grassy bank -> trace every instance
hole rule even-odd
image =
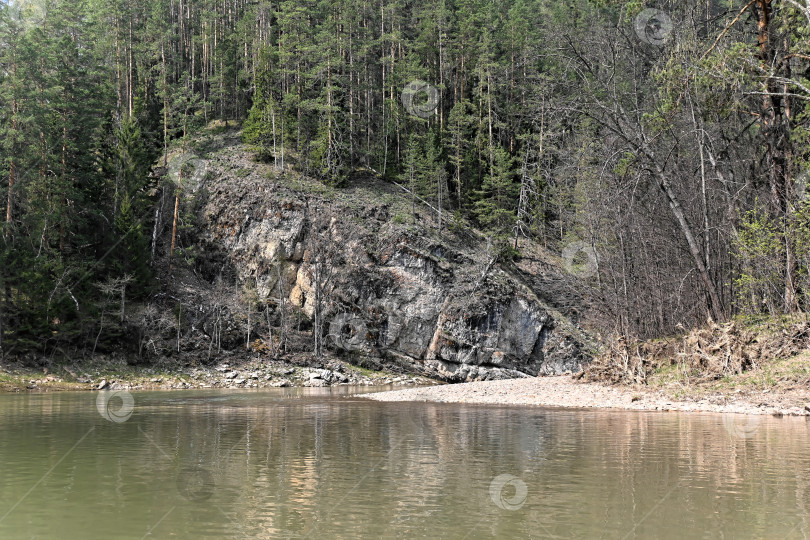
[[[611,342],[586,370],[576,376],[583,381],[603,383],[634,388],[641,392],[656,392],[673,400],[726,402],[741,399],[779,408],[803,408],[810,404],[810,322],[806,316],[737,320],[723,324],[713,324],[671,338],[644,341],[618,339]]]
[[[808,381],[810,377],[810,351],[804,351],[792,357],[768,361],[742,373],[725,375],[720,378],[695,381],[684,375],[679,367],[675,365],[659,368],[647,383],[650,388],[663,390],[674,399],[703,399],[714,396],[761,396],[764,401],[788,400],[797,406],[810,405],[810,397]]]

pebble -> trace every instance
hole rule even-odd
[[[290,387],[298,386],[323,387],[342,385],[370,386],[383,385],[395,386],[437,384],[428,378],[399,374],[379,373],[369,376],[360,374],[349,365],[335,360],[318,364],[313,367],[298,367],[279,361],[256,358],[251,362],[232,367],[228,363],[209,367],[192,366],[167,377],[156,376],[155,370],[149,368],[131,380],[127,377],[121,378],[115,375],[109,379],[102,377],[99,371],[93,379],[86,373],[80,375],[70,372],[72,378],[94,390],[129,390],[140,389],[235,388]],[[37,389],[40,384],[64,381],[53,375],[46,374],[40,378],[19,378],[21,388]]]
[[[367,394],[360,397],[381,401],[401,401],[525,405],[556,407],[587,408],[606,408],[634,410],[729,412],[755,414],[773,414],[775,409],[762,402],[737,398],[733,401],[718,400],[713,404],[706,401],[675,401],[660,394],[644,389],[628,387],[610,387],[595,383],[584,383],[575,381],[569,376],[547,376],[505,380],[485,381],[403,389]],[[810,411],[810,403],[806,403],[803,410],[799,406],[776,408],[782,415],[807,415]],[[632,400],[638,394],[642,399]]]

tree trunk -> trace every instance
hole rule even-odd
[[[151,250],[150,264],[154,264],[156,245],[161,222],[166,190],[164,185],[161,190],[161,196],[160,201],[155,211],[155,216],[153,228]]]
[[[177,227],[178,223],[180,199],[182,183],[182,167],[179,175],[176,193],[174,210],[171,243],[169,258],[170,263],[169,266],[169,276],[171,280],[173,270],[173,266],[174,254],[176,247]]]
[[[13,191],[16,179],[16,163],[15,159],[16,151],[16,144],[13,144],[10,159],[6,213],[6,227],[4,235],[7,241],[10,236],[13,217]],[[12,108],[11,112],[12,120],[12,131],[16,136],[18,129],[18,120],[17,116],[19,111],[19,103],[15,96],[12,100]],[[12,72],[16,77],[16,63],[12,68]]]
[[[779,95],[782,90],[772,77],[766,76],[763,82],[763,94],[762,111],[760,117],[761,132],[764,138],[765,148],[765,165],[769,172],[769,184],[773,209],[777,218],[783,220],[787,217],[789,207],[790,179],[789,147],[790,143],[789,120],[785,117],[784,98]],[[773,0],[757,0],[756,7],[760,67],[763,74],[769,74],[776,64],[788,65],[788,62],[776,62],[775,57],[775,50],[771,43],[771,35]],[[789,312],[796,311],[798,307],[795,282],[797,265],[788,233],[784,230],[785,242],[784,281],[783,301],[785,310]]]
[[[168,114],[169,110],[168,89],[166,66],[165,47],[164,42],[161,42],[161,50],[163,79],[164,95],[163,118],[163,136],[164,158],[164,168],[167,168],[168,150]]]
[[[687,242],[688,246],[696,267],[706,289],[710,302],[709,309],[715,321],[720,322],[724,320],[724,315],[717,291],[705,265],[699,246],[691,227],[688,222],[684,213],[681,205],[668,179],[662,170],[657,167],[656,170],[659,186],[666,195],[671,209]]]
[[[12,157],[10,165],[9,173],[7,197],[6,214],[6,223],[5,238],[8,239],[10,235],[13,216],[13,193],[16,177],[16,163],[13,157]],[[16,131],[16,118],[13,122]]]

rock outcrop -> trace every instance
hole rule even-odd
[[[327,347],[342,355],[382,359],[383,364],[454,382],[530,376],[578,371],[588,359],[588,338],[573,321],[532,288],[533,278],[514,265],[493,263],[484,236],[458,226],[438,232],[429,209],[420,209],[416,223],[411,223],[409,195],[369,173],[355,176],[345,188],[333,189],[289,171],[281,172],[254,162],[237,141],[232,140],[203,158],[193,160],[196,180],[186,195],[197,200],[197,243],[210,262],[200,269],[210,281],[221,268],[229,268],[241,284],[250,284],[260,302],[278,303],[281,296],[307,320],[321,312]],[[544,270],[567,280],[562,270],[548,262]],[[571,304],[561,297],[560,306]],[[318,311],[318,292],[323,294]],[[200,306],[201,314],[211,306]]]

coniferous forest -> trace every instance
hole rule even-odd
[[[810,303],[810,0],[701,0],[645,2],[629,0],[0,0],[0,182],[4,212],[0,248],[0,347],[39,348],[47,338],[65,341],[87,339],[88,322],[99,320],[101,290],[125,290],[127,301],[144,300],[158,291],[152,230],[161,190],[159,168],[167,153],[213,122],[238,127],[258,159],[294,169],[338,189],[360,169],[404,186],[442,211],[447,224],[469,223],[488,234],[503,261],[521,257],[521,242],[533,241],[591,271],[580,272],[601,331],[649,338],[742,315],[778,315],[806,311]]]

